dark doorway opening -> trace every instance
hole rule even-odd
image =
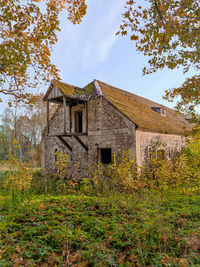
[[[76,111],[75,114],[75,132],[78,133],[82,133],[83,131],[83,120],[82,120],[83,118],[82,111]]]
[[[100,149],[101,161],[103,164],[108,164],[112,162],[111,149],[112,148],[102,148],[104,149]]]

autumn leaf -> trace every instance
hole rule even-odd
[[[149,57],[148,62],[148,67],[145,66],[143,70],[143,74],[149,74],[167,67],[172,70],[176,68],[182,67],[184,73],[188,72],[191,68],[197,74],[188,79],[178,88],[173,88],[166,91],[165,99],[172,101],[178,98],[176,108],[180,110],[185,111],[194,115],[196,107],[200,104],[200,76],[199,72],[200,66],[200,41],[199,37],[200,31],[200,8],[199,1],[193,0],[187,1],[185,0],[181,1],[171,0],[173,1],[164,0],[160,1],[156,0],[148,0],[143,4],[137,5],[135,1],[127,1],[123,15],[123,20],[120,26],[120,30],[116,34],[126,35],[130,36],[130,40],[135,42],[137,50]]]

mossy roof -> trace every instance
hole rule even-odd
[[[98,81],[100,87],[102,92],[102,95],[106,98],[120,111],[124,114],[132,121],[142,130],[155,131],[153,132],[167,133],[182,134],[187,131],[191,131],[192,125],[188,122],[186,120],[184,115],[176,112],[176,111],[165,106],[128,92],[102,82]],[[164,109],[166,113],[166,116],[163,116],[157,112],[151,109],[153,107],[159,107]]]
[[[121,89],[115,87],[100,81],[95,80],[87,85],[83,88],[76,87],[65,83],[53,80],[53,84],[64,94],[69,97],[74,98],[79,98],[83,99],[87,101],[93,98],[93,97],[101,95],[105,98],[117,109],[132,121],[140,129],[145,131],[149,131],[163,133],[179,134],[183,134],[184,132],[191,131],[192,125],[186,120],[184,115],[176,112],[176,111],[165,106],[149,100]],[[166,113],[166,116],[163,116],[152,109],[152,107],[159,107],[164,109]]]
[[[78,88],[78,87],[62,82],[56,80],[52,80],[52,82],[56,87],[60,89],[60,91],[66,95],[70,96],[70,97],[74,95],[74,94]]]
[[[52,81],[55,86],[60,89],[61,92],[65,95],[72,98],[79,98],[83,99],[88,100],[89,97],[93,95],[94,91],[94,86],[93,82],[87,85],[86,87],[82,88],[65,83],[58,81],[54,80]]]

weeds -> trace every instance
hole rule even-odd
[[[125,151],[121,159],[114,159],[113,164],[107,165],[97,164],[96,168],[91,167],[90,176],[79,182],[66,179],[65,167],[68,163],[68,155],[58,155],[56,166],[56,175],[47,176],[38,169],[33,171],[26,165],[17,161],[14,155],[10,158],[7,170],[0,172],[0,260],[0,266],[115,266],[119,267],[132,266],[198,266],[200,259],[200,208],[199,204],[200,198],[199,181],[200,151],[195,142],[191,142],[183,154],[171,161],[161,158],[153,159],[138,173],[136,164]]]
[[[199,204],[200,199],[198,194],[184,196],[174,193],[154,196],[146,193],[142,196],[124,196],[101,198],[96,197],[74,196],[39,198],[23,204],[10,216],[6,211],[2,214],[1,221],[1,241],[2,257],[0,261],[0,265],[7,266],[30,264],[34,266],[41,266],[42,264],[62,266],[63,262],[71,266],[86,264],[83,266],[134,266],[175,266],[180,266],[183,262],[188,266],[200,263],[199,250],[199,215],[200,211]]]

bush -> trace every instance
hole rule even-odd
[[[32,169],[27,163],[20,162],[17,158],[16,153],[16,151],[19,146],[17,141],[13,139],[13,145],[15,149],[14,153],[13,154],[9,154],[7,164],[7,169],[6,173],[5,173],[1,183],[1,186],[4,192],[7,192],[7,196],[12,198],[13,203],[16,199],[21,199],[25,197],[29,194],[30,186],[31,188],[32,172],[33,174]]]
[[[114,162],[108,165],[104,165],[99,161],[96,166],[90,167],[90,173],[89,178],[85,178],[81,183],[82,192],[89,194],[102,195],[113,193],[130,193],[141,192],[145,190],[157,189],[161,191],[174,189],[181,190],[182,192],[199,189],[200,185],[199,173],[200,159],[200,146],[199,141],[193,140],[188,143],[186,148],[182,154],[177,155],[172,160],[167,160],[162,157],[154,157],[144,166],[138,172],[134,160],[130,158],[129,152],[124,152],[120,160],[114,157]]]
[[[196,161],[200,159],[196,156],[199,155],[194,153],[193,154],[194,144],[193,142],[191,148],[191,143],[188,143],[184,151],[173,159],[169,160],[154,157],[147,165],[143,167],[140,176],[140,178],[146,186],[148,188],[157,188],[162,190],[175,189],[179,189],[183,191],[186,190],[190,190],[190,188],[194,188],[199,187],[200,183],[199,174],[198,176],[199,170],[199,166]],[[199,152],[200,157],[200,149]]]
[[[128,152],[123,152],[121,159],[116,159],[115,155],[113,164],[104,165],[100,162],[96,163],[98,164],[90,167],[90,171],[89,178],[85,178],[81,183],[82,190],[86,193],[92,193],[97,195],[100,194],[110,194],[110,192],[117,193],[129,193],[133,191],[138,189],[141,185],[141,181],[138,179],[138,175],[134,159],[131,159]]]

